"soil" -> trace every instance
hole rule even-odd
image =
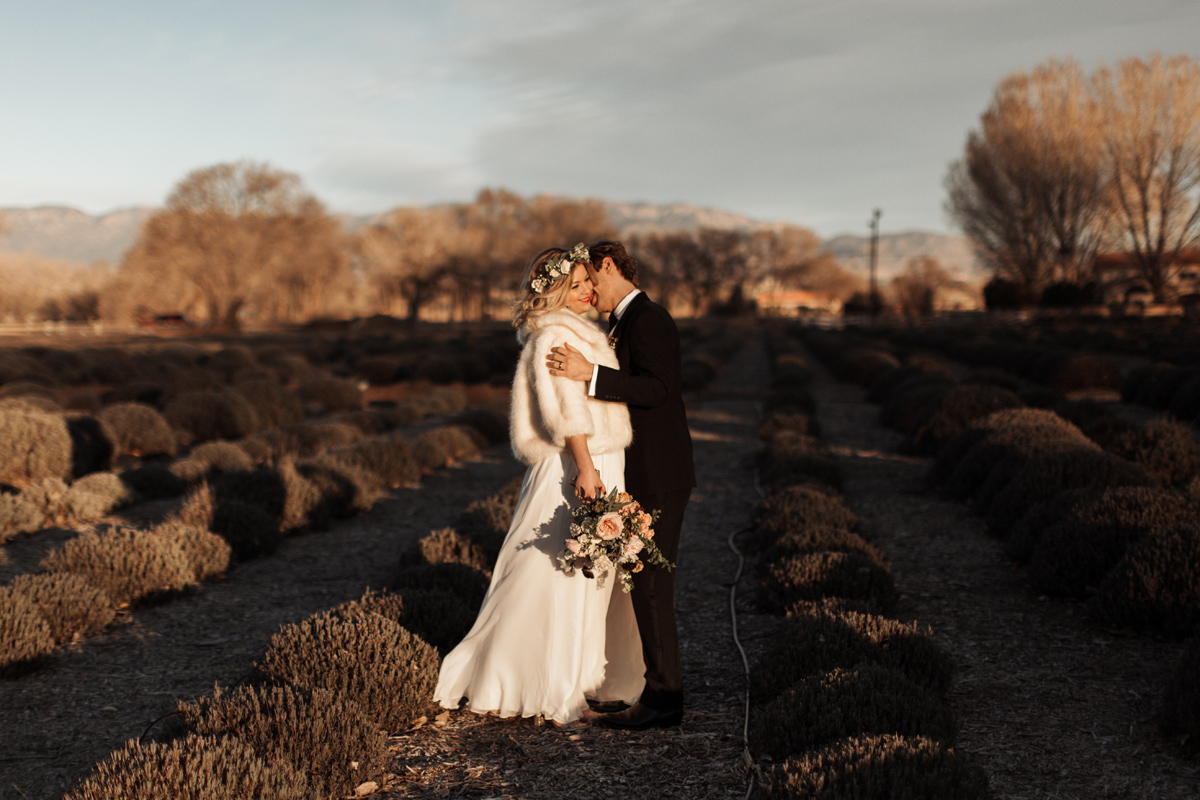
[[[928,625],[961,666],[949,700],[963,721],[957,747],[983,763],[998,798],[1195,798],[1200,773],[1153,729],[1163,682],[1181,652],[1180,644],[1115,635],[1088,624],[1080,606],[1038,597],[965,505],[940,499],[922,489],[927,461],[894,455],[898,436],[882,428],[859,388],[835,382],[820,368],[813,388],[825,437],[840,457],[847,502],[863,517],[866,532],[889,556],[901,595],[899,618]],[[290,537],[275,555],[238,565],[224,581],[205,585],[167,604],[124,613],[104,634],[62,648],[47,666],[20,679],[0,681],[0,800],[57,798],[123,741],[143,735],[180,700],[210,692],[214,683],[229,686],[245,676],[279,627],[388,583],[400,552],[431,529],[450,525],[464,505],[495,491],[523,471],[502,446],[473,461],[428,476],[420,487],[397,490],[368,513],[321,533]],[[740,560],[728,542],[747,524],[757,496],[753,465],[759,411],[770,369],[758,338],[733,358],[706,392],[688,398],[699,482],[686,515],[678,569],[677,598],[688,710],[682,727],[639,734],[593,728],[560,730],[534,719],[505,721],[454,711],[392,738],[394,769],[376,796],[384,798],[484,797],[543,798],[741,798],[751,781],[744,761],[745,669],[733,636],[730,597]],[[752,572],[737,582],[737,628],[752,661],[778,627],[779,619],[754,612]],[[37,562],[32,544],[20,563]]]

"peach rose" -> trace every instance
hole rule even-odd
[[[632,498],[629,494],[625,492],[620,492],[616,498],[617,502],[625,504],[631,502]]]
[[[643,550],[644,544],[641,538],[635,537],[626,543],[623,549],[624,553],[630,555],[635,555]]]
[[[576,554],[580,553],[581,545],[576,539],[569,538],[564,541],[567,548],[571,553]]]
[[[619,514],[613,512],[609,512],[600,517],[597,523],[596,529],[596,533],[602,540],[611,540],[620,536],[623,531],[623,524]]]

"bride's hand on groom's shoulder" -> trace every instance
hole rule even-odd
[[[571,380],[584,381],[591,381],[594,365],[586,359],[581,351],[577,350],[568,343],[564,342],[562,346],[554,346],[546,356],[546,363],[551,375],[558,377],[565,377]]]

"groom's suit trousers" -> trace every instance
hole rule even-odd
[[[646,668],[646,687],[640,700],[646,706],[664,712],[680,709],[683,705],[682,668],[674,603],[675,573],[665,569],[647,568],[635,576],[631,598],[638,625]],[[654,526],[655,536],[654,541],[666,558],[673,563],[677,561],[683,516],[692,489],[686,489],[655,494],[634,494],[634,499],[648,511],[659,510],[661,514]]]

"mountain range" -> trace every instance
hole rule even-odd
[[[95,216],[67,206],[44,206],[35,208],[0,208],[0,253],[24,253],[71,264],[87,265],[98,261],[116,263],[134,243],[143,222],[156,210],[150,207],[133,207]],[[685,204],[607,203],[610,220],[621,236],[663,230],[690,230],[702,227],[749,230],[779,227],[778,223],[761,222],[731,212]],[[885,281],[904,268],[910,259],[928,255],[969,283],[979,281],[984,277],[967,240],[961,236],[919,231],[880,235],[877,274]],[[869,237],[844,234],[826,240],[824,244],[844,266],[866,275],[867,269]],[[347,227],[355,227],[368,217],[345,217]]]

